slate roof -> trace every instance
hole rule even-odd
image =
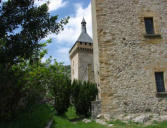
[[[84,42],[93,43],[93,41],[90,36],[86,33],[84,33],[82,32],[77,40],[77,42]]]
[[[86,22],[84,18],[83,19],[81,23],[81,26],[82,30],[80,35],[78,39],[77,38],[77,42],[84,42],[93,43],[93,40],[92,39],[88,34],[86,30]]]

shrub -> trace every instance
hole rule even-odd
[[[0,119],[9,119],[14,116],[19,109],[21,109],[20,101],[24,94],[22,90],[23,88],[22,84],[19,81],[18,83],[18,78],[19,80],[22,74],[23,76],[23,72],[19,70],[18,69],[17,74],[12,70],[11,69],[7,70],[4,67],[3,69],[3,65],[0,64],[0,70],[1,68],[0,75],[0,98],[1,96],[0,105]]]
[[[63,115],[68,109],[70,105],[70,95],[71,95],[70,91],[71,81],[66,77],[60,76],[62,77],[57,77],[57,80],[55,81],[54,90],[55,106],[54,104],[55,110],[56,110],[58,115]]]
[[[31,110],[28,108],[23,111],[20,111],[17,115],[14,120],[7,121],[1,120],[0,121],[0,128],[44,128],[48,122],[53,116],[54,112],[53,112],[51,107],[45,104],[41,104],[39,105],[32,105],[31,108],[32,108]]]
[[[74,80],[73,84],[72,85],[72,102],[74,105],[76,109],[76,112],[78,115],[87,117],[90,116],[91,112],[91,101],[94,101],[98,92],[96,84],[94,83],[83,81],[85,82],[79,81]]]

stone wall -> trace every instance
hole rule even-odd
[[[87,80],[94,81],[94,74],[90,74],[91,71],[92,73],[94,68],[93,65],[93,44],[90,45],[92,45],[91,49],[86,48],[84,49],[83,50],[84,45],[86,44],[84,43],[80,44],[83,45],[83,48],[81,45],[80,48],[80,49],[78,53],[79,55],[79,61],[78,59],[79,65],[79,70],[78,68],[79,72],[79,76],[78,79],[80,80],[89,81]],[[88,66],[91,65],[91,67]]]
[[[71,59],[71,78],[72,82],[73,80],[78,78],[79,74],[79,73],[78,66],[79,68],[78,64],[79,66],[78,59],[78,53],[76,53]]]
[[[94,48],[96,48],[99,50],[94,50],[95,75],[95,79],[100,86],[100,93],[102,104],[102,113],[108,113],[114,116],[124,113],[141,113],[149,111],[155,113],[161,113],[165,114],[167,109],[167,97],[157,97],[156,83],[155,82],[154,72],[159,71],[163,71],[164,73],[165,87],[167,91],[167,0],[99,0],[92,0],[92,4],[93,20],[97,26],[93,25]],[[144,17],[154,17],[154,22],[155,34],[160,34],[162,37],[155,37],[149,38],[144,36],[146,32],[145,33]]]
[[[76,42],[76,44],[74,45],[70,51],[71,68],[71,80],[73,81],[75,79],[79,80],[88,81],[88,80],[94,82],[94,72],[93,55],[93,45],[92,43]]]
[[[96,119],[99,114],[101,114],[101,101],[92,101],[91,104],[91,117],[92,119]]]
[[[98,97],[100,100],[101,96],[101,92],[100,94],[101,91],[99,85],[100,85],[99,70],[99,50],[98,43],[97,28],[97,21],[96,17],[97,19],[96,10],[96,1],[94,0],[91,1],[92,9],[92,24],[93,28],[92,26],[93,34],[93,52],[94,68],[94,78],[96,83],[97,83],[98,90],[99,94],[98,92]]]

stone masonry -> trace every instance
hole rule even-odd
[[[83,18],[81,25],[82,30],[80,35],[76,42],[71,49],[69,53],[70,54],[71,66],[71,80],[73,81],[75,79],[79,80],[88,81],[94,82],[94,76],[93,53],[93,45],[92,40],[87,33],[86,28],[86,22]]]
[[[92,101],[91,104],[91,115],[92,119],[96,119],[99,114],[100,116],[101,112],[101,101]]]
[[[99,96],[101,103],[102,114],[109,114],[112,116],[116,116],[120,114],[127,113],[144,113],[148,111],[154,113],[163,114],[167,114],[167,102],[166,91],[161,96],[157,91],[154,73],[157,72],[164,72],[164,81],[166,90],[167,92],[167,0],[92,0],[93,33],[94,65],[95,80],[98,84],[99,90]],[[155,35],[146,35],[144,20],[145,17],[153,17],[154,25]]]

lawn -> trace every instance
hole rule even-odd
[[[108,128],[108,127],[98,124],[94,122],[88,123],[87,124],[83,122],[82,123],[82,118],[78,117],[75,112],[75,109],[72,107],[71,106],[68,110],[68,112],[64,115],[66,116],[54,116],[54,120],[53,124],[51,128]],[[74,121],[77,120],[79,121]]]
[[[21,112],[13,121],[3,122],[5,121],[0,121],[0,128],[44,128],[50,119],[53,118],[53,123],[51,127],[52,128],[107,128],[109,127],[105,126],[95,123],[97,122],[86,123],[82,122],[82,118],[76,115],[74,107],[70,107],[64,116],[58,116],[53,112],[52,108],[47,105],[43,104],[44,105],[36,105],[32,106],[32,109],[29,109],[26,111]],[[124,123],[118,120],[117,121],[109,122],[110,123],[115,125],[111,128],[167,128],[167,122],[162,122],[160,123],[154,122],[154,124],[149,126],[144,126],[140,124],[136,124],[131,122],[127,123]]]
[[[0,128],[44,128],[49,120],[51,119],[49,118],[52,118],[53,113],[51,109],[48,105],[42,104],[44,105],[35,105],[30,108],[28,108],[28,109],[21,112],[20,113],[14,120],[10,121],[6,122],[8,121],[3,122],[5,121],[0,120]]]
[[[132,122],[126,123],[120,122],[122,121],[116,120],[118,121],[111,122],[109,123],[114,124],[113,128],[167,128],[167,122],[163,122],[159,123],[155,122],[151,125],[147,126],[145,126],[141,124],[137,124]]]
[[[63,117],[57,116],[55,114],[54,119],[54,120],[53,124],[51,128],[109,128],[106,126],[98,124],[95,122],[94,121],[90,123],[87,123],[87,124],[83,122],[82,121],[81,119],[77,121],[77,118],[78,119],[80,118],[76,115],[75,110],[72,106],[71,108],[69,108],[67,113]],[[153,122],[155,123],[149,126],[145,126],[141,124],[137,124],[132,122],[126,123],[120,122],[122,121],[116,120],[118,121],[108,122],[115,125],[111,128],[167,128],[167,122],[160,122],[162,123]],[[76,121],[74,121],[75,119]]]

